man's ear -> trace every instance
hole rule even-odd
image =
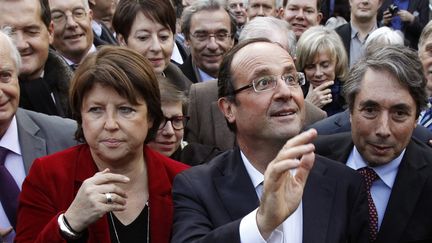
[[[319,10],[317,17],[317,25],[321,25],[320,24],[323,17],[322,11],[321,13]]]
[[[54,37],[54,25],[52,21],[49,24],[48,29],[47,27],[49,37],[48,40],[50,45],[52,45]]]
[[[280,9],[275,10],[276,12],[276,17],[280,19],[283,19],[284,15],[284,8],[282,7],[278,8]]]
[[[235,112],[234,114],[235,109],[235,105],[225,97],[223,97],[218,99],[218,104],[219,110],[223,113],[224,117],[228,120],[229,123],[234,123],[235,121]]]

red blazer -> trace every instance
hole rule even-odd
[[[98,170],[91,156],[89,145],[79,145],[49,156],[36,159],[30,171],[23,184],[19,205],[17,223],[17,233],[15,242],[66,242],[60,235],[57,219],[58,215],[67,210],[84,180],[94,175]],[[173,179],[176,174],[188,168],[188,166],[168,158],[144,146],[144,155],[147,167],[149,180],[150,232],[151,243],[166,243],[170,241],[173,213],[173,205],[171,192]],[[86,242],[93,243],[110,242],[110,236],[107,215],[106,215],[88,227],[88,238]]]

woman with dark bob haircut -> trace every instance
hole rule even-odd
[[[135,50],[148,59],[153,67],[156,74],[167,78],[168,81],[178,86],[181,91],[188,91],[192,83],[182,72],[177,66],[170,61],[174,48],[174,37],[176,29],[176,17],[174,8],[169,0],[123,0],[118,3],[113,18],[113,27],[117,34],[117,38],[120,44]]]
[[[87,57],[77,70],[71,84],[70,99],[73,115],[79,124],[76,138],[84,143],[52,155],[36,159],[23,185],[20,201],[16,242],[67,242],[71,241],[84,242],[129,242],[169,242],[171,229],[173,209],[171,193],[172,181],[176,174],[188,167],[154,152],[145,145],[145,141],[152,139],[164,118],[161,108],[158,83],[151,64],[139,53],[124,47],[106,46]]]

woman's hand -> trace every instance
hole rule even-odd
[[[323,83],[314,89],[313,89],[312,85],[310,85],[308,93],[306,97],[306,101],[307,100],[318,107],[321,108],[326,105],[332,102],[332,98],[331,89],[327,87],[329,87],[334,84],[334,81],[328,81]]]
[[[130,179],[124,175],[110,173],[108,168],[103,171],[96,173],[93,177],[86,179],[81,186],[74,200],[67,210],[64,215],[72,229],[77,232],[81,232],[91,224],[99,219],[108,212],[113,211],[120,211],[125,210],[127,194],[119,187],[118,183],[127,183]],[[112,197],[112,202],[108,204],[106,193],[110,193]]]

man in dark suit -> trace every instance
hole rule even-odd
[[[0,188],[0,200],[2,207],[0,207],[0,215],[7,215],[5,216],[0,216],[0,242],[13,242],[14,236],[13,226],[15,226],[15,217],[18,200],[19,189],[34,159],[66,148],[75,145],[74,134],[77,126],[74,121],[55,116],[51,116],[22,109],[18,109],[19,97],[20,92],[17,75],[21,64],[20,54],[8,36],[0,31],[0,69],[2,72],[0,90],[0,153],[5,155],[0,158],[1,169]],[[13,179],[12,187],[8,187],[3,183],[5,176]],[[6,195],[9,199],[5,200]]]
[[[182,24],[181,28],[182,32],[185,37],[185,43],[189,46],[191,54],[180,67],[185,76],[193,83],[202,82],[217,78],[220,65],[223,55],[234,45],[234,38],[236,31],[236,24],[234,18],[225,7],[225,1],[219,0],[202,0],[200,1],[194,1],[191,6],[184,9],[182,17]]]
[[[301,133],[304,119],[304,99],[300,85],[305,81],[296,71],[293,60],[286,50],[279,45],[264,39],[251,39],[238,43],[224,58],[218,80],[219,96],[218,105],[236,135],[238,147],[220,155],[207,164],[195,167],[177,176],[173,184],[174,220],[172,242],[254,242],[258,240],[267,240],[267,242],[367,242],[367,220],[366,197],[360,177],[352,170],[337,163],[314,155],[314,147],[310,144],[316,135],[316,130],[311,130]]]
[[[48,0],[51,13],[53,30],[53,40],[52,45],[62,56],[74,71],[77,67],[88,54],[96,51],[96,46],[107,43],[98,38],[94,38],[93,32],[91,24],[93,18],[91,9],[90,9],[88,0]],[[67,12],[71,12],[71,15],[67,16]]]
[[[342,133],[318,138],[315,142],[317,154],[343,162],[362,173],[366,171],[375,177],[371,182],[369,195],[370,214],[375,211],[376,217],[370,217],[370,226],[371,240],[377,243],[398,242],[432,242],[432,212],[430,208],[432,201],[432,149],[424,143],[411,136],[416,125],[416,121],[421,110],[426,104],[425,80],[420,62],[416,53],[408,48],[400,46],[385,46],[373,50],[366,59],[359,62],[351,71],[344,88],[349,108],[352,127],[351,133]]]
[[[378,29],[377,16],[378,10],[382,4],[383,0],[371,0],[367,1],[359,0],[350,0],[351,13],[350,18],[350,22],[340,26],[334,30],[340,35],[343,42],[349,58],[350,68],[356,62],[363,56],[365,42],[369,34],[373,32],[377,27]]]

